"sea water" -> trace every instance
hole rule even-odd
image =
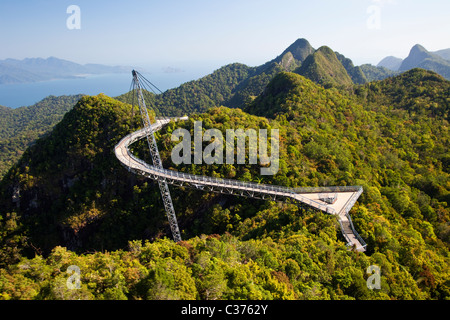
[[[12,108],[17,108],[23,106],[30,106],[40,101],[44,98],[50,95],[58,96],[63,95],[73,95],[77,94],[96,95],[100,93],[113,97],[116,97],[129,91],[132,80],[131,69],[129,73],[93,75],[88,75],[80,78],[45,81],[41,82],[14,84],[8,84],[0,85],[0,105]],[[186,82],[200,78],[212,72],[213,69],[198,68],[198,69],[186,71],[182,70],[165,69],[160,71],[147,73],[142,73],[146,78],[163,92],[169,89],[174,88]]]

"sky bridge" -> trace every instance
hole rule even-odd
[[[159,182],[160,186],[169,184],[194,188],[201,190],[248,197],[266,200],[283,201],[295,201],[300,207],[315,209],[336,216],[348,246],[362,252],[366,250],[367,245],[354,228],[349,212],[363,191],[361,186],[330,187],[290,188],[287,187],[234,180],[210,177],[179,172],[148,164],[132,154],[129,148],[130,145],[141,139],[147,138],[171,121],[187,120],[187,116],[181,118],[164,118],[158,119],[152,124],[147,126],[124,137],[115,147],[115,154],[118,160],[131,172],[150,178]],[[169,218],[169,222],[176,225],[176,229],[180,240],[177,222]]]

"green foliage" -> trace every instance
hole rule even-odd
[[[2,216],[6,217],[5,224],[9,221],[7,217],[19,216],[24,217],[25,224],[18,223],[17,228],[7,228],[5,237],[1,242],[6,244],[16,237],[15,233],[20,229],[20,234],[30,237],[33,245],[46,253],[62,241],[71,242],[70,248],[77,248],[80,242],[88,246],[91,241],[108,247],[117,241],[113,235],[125,232],[128,223],[119,223],[120,219],[125,219],[129,212],[121,210],[131,203],[123,204],[120,194],[134,204],[131,208],[137,205],[133,198],[127,196],[133,188],[134,180],[127,174],[114,157],[113,148],[120,138],[135,129],[139,120],[130,118],[130,105],[122,104],[110,98],[101,95],[96,97],[83,97],[72,110],[65,115],[62,121],[55,126],[51,134],[38,140],[24,154],[19,162],[13,167],[2,181],[0,191],[2,198]],[[96,238],[87,240],[83,230],[99,228],[98,222],[106,216],[108,220],[101,228],[108,229],[112,226],[111,234],[100,241]],[[17,194],[19,201],[11,202],[11,194]]]
[[[1,255],[0,290],[3,299],[446,299],[450,298],[449,239],[448,100],[450,83],[433,73],[413,70],[398,77],[360,86],[355,94],[340,93],[336,88],[326,89],[297,74],[283,72],[276,75],[261,95],[249,102],[245,111],[216,106],[201,114],[192,114],[188,121],[172,123],[156,134],[165,168],[204,175],[291,186],[363,185],[364,191],[351,213],[356,228],[368,244],[368,251],[362,254],[347,249],[335,217],[302,209],[294,205],[240,198],[181,188],[170,188],[184,241],[177,244],[164,238],[170,234],[156,184],[128,173],[113,156],[113,148],[119,139],[138,127],[139,117],[131,117],[131,106],[104,96],[84,97],[48,136],[37,141],[2,181],[0,188],[1,209],[0,232]],[[280,129],[280,170],[275,176],[259,176],[259,165],[174,165],[169,159],[174,143],[170,138],[174,129],[182,127],[192,131],[195,120],[201,120],[205,129],[216,128],[224,132],[229,128]],[[81,290],[68,290],[65,284],[69,265],[78,265],[81,271]],[[367,269],[371,264],[381,267],[381,290],[367,289]],[[150,163],[145,140],[132,146],[133,153]],[[19,189],[19,201],[11,201]]]
[[[363,84],[367,82],[368,82],[368,80],[365,73],[361,67],[355,67],[352,61],[341,54],[337,52],[335,52],[337,58],[342,64],[346,70],[351,79],[354,84]]]
[[[50,96],[32,106],[13,109],[4,107],[0,107],[0,179],[4,176],[9,168],[19,159],[26,149],[32,142],[46,133],[57,123],[62,119],[63,115],[75,105],[82,95],[76,95],[72,96]]]
[[[231,235],[197,237],[176,244],[169,240],[159,240],[152,242],[130,241],[128,250],[119,250],[112,252],[76,255],[61,247],[57,247],[46,257],[24,258],[16,264],[0,270],[0,290],[2,299],[44,299],[59,300],[98,299],[102,300],[137,299],[204,299],[208,300],[225,299],[381,299],[422,299],[427,297],[428,291],[438,284],[429,267],[419,267],[421,280],[416,282],[407,270],[399,265],[388,254],[376,253],[370,257],[357,253],[350,253],[341,246],[325,245],[321,239],[313,239],[303,232],[285,238],[277,242],[268,237],[262,240],[241,241]],[[381,290],[369,290],[366,285],[369,274],[364,272],[371,263],[381,267]],[[71,264],[80,268],[80,289],[74,290],[68,289],[67,284],[70,274],[65,271]]]
[[[198,80],[187,82],[176,88],[168,90],[162,94],[149,96],[149,105],[155,110],[157,115],[162,114],[166,116],[182,116],[196,112],[203,112],[211,107],[227,103],[233,96],[236,92],[236,89],[240,83],[251,75],[255,73],[255,69],[242,64],[235,63],[225,66]],[[133,98],[129,93],[115,98],[121,101],[131,103]]]
[[[329,47],[323,46],[310,55],[299,68],[295,70],[295,72],[327,88],[333,87],[346,88],[353,87],[353,82],[346,70],[334,52]],[[359,75],[359,79],[354,71],[355,78],[359,82],[363,82],[362,74]]]
[[[398,75],[398,72],[390,70],[390,69],[380,66],[374,66],[370,64],[364,64],[360,66],[360,68],[364,74],[368,82],[376,81],[379,80],[383,80],[389,77],[393,76]]]

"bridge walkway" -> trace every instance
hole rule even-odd
[[[359,251],[365,251],[367,245],[356,231],[348,213],[362,192],[362,187],[334,187],[312,188],[298,188],[299,190],[292,188],[227,179],[223,179],[198,175],[194,175],[156,167],[146,163],[132,154],[129,149],[129,146],[139,140],[146,137],[149,131],[146,127],[124,137],[115,147],[115,154],[118,160],[130,171],[147,177],[156,180],[163,180],[170,184],[181,186],[187,186],[203,190],[237,195],[262,199],[278,201],[293,200],[304,206],[313,208],[330,214],[337,215],[341,228],[343,234],[347,241],[347,245],[353,247]],[[186,120],[187,116],[182,118],[159,119],[151,126],[155,132],[171,121]],[[326,193],[334,192],[337,196],[337,200],[334,203],[330,204],[320,200],[320,195]]]

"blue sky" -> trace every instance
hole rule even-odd
[[[157,65],[214,64],[218,66],[233,62],[239,62],[254,66],[272,59],[298,38],[306,38],[315,48],[326,45],[350,58],[358,65],[365,63],[376,63],[388,54],[404,58],[414,44],[419,43],[431,51],[450,48],[450,0],[310,0],[306,1],[296,0],[231,0],[223,1],[187,0],[144,1],[138,0],[116,1],[93,0],[89,1],[77,0],[1,0],[0,5],[0,59],[53,56],[81,63],[99,63],[115,65]],[[81,30],[68,30],[66,20],[70,15],[66,13],[67,7],[72,4],[80,7]],[[375,25],[367,22],[373,17],[374,9],[377,13]]]

